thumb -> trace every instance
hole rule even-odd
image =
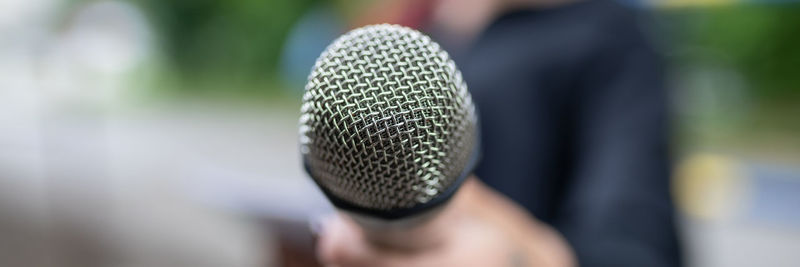
[[[318,259],[323,265],[330,266],[367,266],[365,260],[369,258],[371,249],[365,240],[363,232],[356,223],[344,216],[336,215],[322,222],[322,229],[317,246],[317,255]]]

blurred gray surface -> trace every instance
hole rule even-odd
[[[14,131],[3,131],[0,154],[0,218],[7,218],[0,225],[0,234],[16,233],[20,240],[36,238],[23,254],[5,255],[9,261],[31,258],[10,266],[105,266],[109,264],[123,266],[262,266],[270,261],[268,235],[256,218],[266,216],[285,216],[301,219],[316,207],[325,207],[321,196],[302,174],[296,144],[296,115],[234,108],[216,109],[208,105],[182,106],[176,108],[123,112],[87,113],[71,110],[33,112],[17,112],[18,117],[5,120],[2,127]],[[1,244],[19,247],[6,238]],[[46,258],[36,265],[29,261],[36,258]],[[37,257],[20,257],[20,255],[41,255]],[[74,251],[75,246],[82,246],[81,251]]]

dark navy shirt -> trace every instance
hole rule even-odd
[[[483,158],[475,173],[488,184],[523,206],[537,218],[553,226],[563,234],[576,252],[581,266],[681,266],[681,255],[674,222],[674,212],[669,180],[667,91],[664,85],[662,64],[637,20],[636,13],[611,1],[589,1],[552,8],[517,11],[501,16],[489,26],[469,49],[454,55],[478,107],[482,126]]]

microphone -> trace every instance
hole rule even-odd
[[[301,153],[305,170],[335,207],[347,214],[361,226],[369,240],[383,245],[406,247],[411,243],[407,234],[436,215],[471,173],[479,158],[479,140],[476,110],[461,74],[447,53],[427,36],[415,30],[397,25],[381,24],[355,29],[338,38],[320,55],[310,73],[303,97],[299,127]]]

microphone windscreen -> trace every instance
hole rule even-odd
[[[331,43],[317,60],[308,79],[301,109],[300,130],[300,147],[306,169],[314,180],[337,206],[362,211],[388,214],[395,210],[410,210],[451,194],[471,169],[477,142],[477,121],[475,108],[461,74],[447,53],[436,43],[420,32],[397,25],[372,25],[352,30]]]

